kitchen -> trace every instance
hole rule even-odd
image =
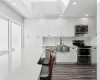
[[[17,63],[21,63],[16,65],[16,61],[17,59],[12,61],[11,57],[12,57],[14,51],[12,48],[10,53],[9,48],[9,50],[5,51],[12,54],[8,54],[8,63],[6,62],[8,65],[8,71],[9,72],[5,71],[8,75],[5,79],[1,78],[3,80],[34,80],[32,79],[37,80],[39,77],[41,72],[42,66],[43,65],[37,64],[40,58],[41,57],[46,58],[51,54],[47,51],[50,50],[54,50],[55,56],[55,65],[53,66],[60,65],[87,65],[97,65],[97,35],[100,33],[97,30],[97,9],[96,11],[97,5],[95,0],[88,0],[87,3],[83,0],[77,1],[79,0],[66,0],[68,1],[62,0],[51,0],[53,1],[47,0],[48,1],[42,0],[43,1],[39,0],[38,1],[34,0],[24,1],[26,0],[1,0],[0,3],[0,15],[9,19],[9,23],[13,22],[13,20],[23,26],[21,29],[22,33],[21,34],[21,50],[20,57],[13,56],[18,59]],[[87,53],[84,58],[84,55],[80,55],[80,53]],[[14,66],[16,70],[12,71],[12,69]],[[3,68],[1,68],[1,70],[6,70]],[[17,27],[16,30],[14,31],[17,31]],[[9,35],[12,34],[11,32]],[[80,42],[77,44],[75,43]],[[13,48],[12,46],[9,47]],[[36,70],[36,72],[33,71]],[[93,74],[96,75],[96,73]],[[18,74],[21,73],[20,75]]]

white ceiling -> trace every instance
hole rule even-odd
[[[88,17],[92,17],[96,16],[96,11],[97,13],[96,8],[96,0],[1,0],[18,13],[25,18],[38,18],[41,16],[39,15],[48,16],[58,16],[62,14],[64,17],[83,17],[87,14],[90,16]],[[76,2],[76,5],[73,5],[73,2]],[[12,3],[16,3],[16,5],[12,5]]]
[[[90,17],[95,16],[96,16],[97,8],[96,0],[70,0],[69,4],[66,9],[64,15],[67,16],[75,16],[82,17],[86,16],[87,13]],[[76,2],[76,5],[74,5],[71,3]]]

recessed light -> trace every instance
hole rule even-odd
[[[62,16],[61,14],[60,16]]]
[[[77,4],[75,3],[77,2],[73,2],[73,5]]]
[[[40,16],[42,16],[41,14]]]
[[[16,3],[11,3],[14,5],[16,5]]]
[[[86,16],[89,16],[87,13]]]

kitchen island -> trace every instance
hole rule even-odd
[[[34,61],[31,62],[29,63],[28,61],[31,59],[28,59],[25,61],[26,63],[24,64],[24,62],[22,62],[22,65],[21,64],[19,68],[16,69],[14,72],[9,72],[9,75],[7,76],[5,80],[38,80],[39,77],[40,76],[40,72],[41,72],[42,65],[37,64],[44,50],[41,50],[41,53],[40,54],[33,54],[33,56],[32,56]],[[24,49],[22,52],[22,54],[25,54],[25,53],[29,52],[30,49],[29,50]],[[32,51],[32,50],[31,50]],[[31,53],[31,52],[30,52]],[[24,55],[23,55],[24,56]],[[25,57],[24,57],[25,58]]]

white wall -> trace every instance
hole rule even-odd
[[[100,0],[97,0],[98,4],[97,5],[97,34],[98,32],[97,37],[97,80],[100,80],[100,75],[99,77],[100,73]]]
[[[21,23],[25,22],[24,21],[24,19],[18,14],[14,11],[1,1],[0,2],[0,15],[2,16],[6,16],[11,19],[15,20]]]

